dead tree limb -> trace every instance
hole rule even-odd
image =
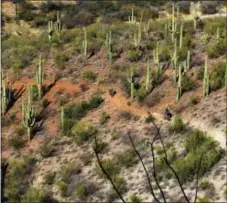
[[[152,195],[157,202],[160,203],[160,202],[155,195],[154,192],[151,182],[151,180],[149,176],[148,172],[143,162],[142,158],[136,148],[133,142],[132,138],[130,134],[130,133],[129,131],[128,135],[133,148],[137,155],[142,165],[146,175],[148,182],[151,192]]]
[[[203,154],[203,151],[201,154],[199,163],[196,176],[196,187],[195,196],[194,203],[195,203],[197,199],[198,190],[199,186],[198,188],[199,182],[199,173],[201,166]]]
[[[117,194],[122,201],[124,203],[126,203],[122,196],[121,195],[118,189],[115,185],[111,177],[106,171],[102,165],[102,164],[99,158],[98,153],[96,149],[98,148],[97,145],[97,140],[95,135],[95,147],[93,149],[99,165],[102,171],[110,182],[111,182],[112,185]]]

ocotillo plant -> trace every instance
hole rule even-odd
[[[61,107],[61,126],[63,132],[65,129],[65,114],[64,107]]]
[[[43,63],[41,53],[39,57],[39,61],[38,70],[36,72],[36,78],[38,90],[38,96],[40,100],[42,98],[43,90],[42,92],[43,88],[42,84],[43,86],[44,76]]]
[[[48,35],[49,43],[53,42],[52,41],[53,31],[53,21],[48,21]]]
[[[23,96],[22,95],[22,122],[25,128],[27,128],[27,130],[28,140],[30,141],[31,139],[33,127],[35,126],[36,120],[36,111],[35,109],[30,102],[28,98],[28,101],[26,105],[24,102]]]
[[[87,47],[88,49],[87,35],[86,28],[82,29],[84,30],[84,36],[83,45],[84,55],[87,56]]]
[[[59,38],[60,36],[60,32],[62,28],[62,25],[60,17],[60,12],[57,12],[57,20],[55,26],[55,30],[57,31]]]
[[[210,89],[209,85],[209,81],[208,66],[208,58],[206,55],[205,62],[204,71],[203,86],[203,96],[205,97],[209,95],[209,87]]]
[[[150,65],[150,61],[148,58],[146,69],[146,91],[148,92],[150,90],[151,82],[151,78]]]
[[[179,66],[178,80],[177,89],[176,100],[178,101],[180,98],[182,94],[182,68],[183,67]]]
[[[132,101],[134,97],[134,81],[135,83],[133,74],[133,70],[131,67],[130,72],[130,78],[129,76],[128,81],[130,84],[130,97]]]
[[[136,23],[136,17],[134,15],[134,9],[132,8],[131,12],[131,16],[128,17],[129,23],[134,23],[132,24]]]

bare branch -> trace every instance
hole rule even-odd
[[[108,173],[106,171],[102,165],[102,164],[99,158],[98,153],[96,149],[97,149],[97,140],[95,135],[95,147],[93,149],[95,153],[95,155],[97,159],[99,165],[102,171],[106,176],[107,178],[111,183],[114,189],[119,197],[122,201],[124,203],[126,203],[122,196],[121,195],[119,191],[115,185],[112,179]]]
[[[130,133],[129,131],[128,135],[133,148],[139,158],[140,161],[142,165],[146,175],[148,182],[151,192],[152,195],[156,201],[160,203],[160,202],[155,195],[154,192],[151,182],[149,175],[145,166],[143,162],[142,158],[136,148],[133,142],[132,138],[130,134]]]
[[[203,154],[203,153],[202,151],[201,155],[198,167],[196,177],[196,187],[195,196],[194,203],[195,203],[197,199],[198,190],[199,186],[198,188],[199,180],[199,173],[201,166]]]

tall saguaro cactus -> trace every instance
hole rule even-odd
[[[87,56],[87,50],[88,46],[87,37],[87,33],[86,28],[82,29],[84,30],[84,38],[83,43],[84,55]]]
[[[183,26],[184,28],[183,20],[180,27],[180,37],[179,44],[179,48],[182,49],[183,41]]]
[[[183,67],[179,66],[178,80],[177,89],[176,100],[178,101],[180,98],[182,94],[182,68]]]
[[[48,38],[50,45],[52,43],[53,29],[53,21],[48,21]]]
[[[61,127],[64,132],[65,129],[65,112],[64,107],[61,107]]]
[[[146,69],[146,91],[148,92],[150,88],[151,84],[151,76],[150,65],[150,61],[148,58]]]
[[[62,28],[62,25],[60,16],[60,12],[57,12],[57,19],[55,27],[55,29],[57,32],[59,37],[60,37],[60,33]]]
[[[131,16],[128,17],[128,18],[129,23],[133,23],[132,24],[136,23],[136,17],[134,15],[134,9],[132,8],[131,12]]]
[[[171,60],[172,64],[172,66],[174,69],[174,81],[175,85],[177,81],[177,72],[178,74],[177,67],[178,58],[177,51],[177,42],[175,38],[174,40],[174,48]]]
[[[6,86],[6,82],[4,78],[3,70],[1,70],[1,78],[2,76],[1,83],[1,89],[2,87],[1,92],[1,113],[4,114],[6,113],[9,107],[15,100],[14,93],[12,87],[12,85],[8,84]]]
[[[209,81],[208,66],[208,56],[206,56],[205,61],[204,71],[203,86],[203,96],[205,97],[209,95],[210,85],[209,86]]]
[[[199,14],[200,16],[200,2],[191,2],[190,8],[190,12],[191,12],[193,18],[194,30],[198,29],[197,28],[197,24],[200,17]]]
[[[172,3],[172,14],[171,27],[170,25],[169,29],[171,33],[172,43],[174,40],[177,29],[177,23],[175,19],[175,3]]]
[[[134,97],[134,81],[135,83],[133,74],[133,70],[131,67],[130,72],[130,78],[129,76],[128,81],[130,84],[130,97],[132,101]]]
[[[36,72],[36,78],[38,90],[38,96],[40,100],[42,98],[43,90],[42,92],[43,88],[43,86],[42,85],[44,80],[44,76],[43,63],[41,53],[39,57],[39,61],[38,70]]]
[[[153,51],[153,55],[154,63],[157,69],[159,76],[161,73],[160,65],[159,54],[159,42],[157,42],[156,47]]]
[[[36,112],[35,108],[34,108],[29,100],[29,97],[28,100],[27,104],[24,103],[24,99],[22,95],[22,122],[25,128],[27,128],[27,130],[28,140],[30,141],[31,139],[33,127],[35,126],[36,120]]]

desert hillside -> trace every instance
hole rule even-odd
[[[226,173],[226,111],[227,99],[226,23],[226,6],[224,2],[208,1],[195,2],[181,1],[175,3],[170,1],[39,1],[20,0],[2,2],[2,45],[1,92],[2,202],[223,202],[227,202]]]

